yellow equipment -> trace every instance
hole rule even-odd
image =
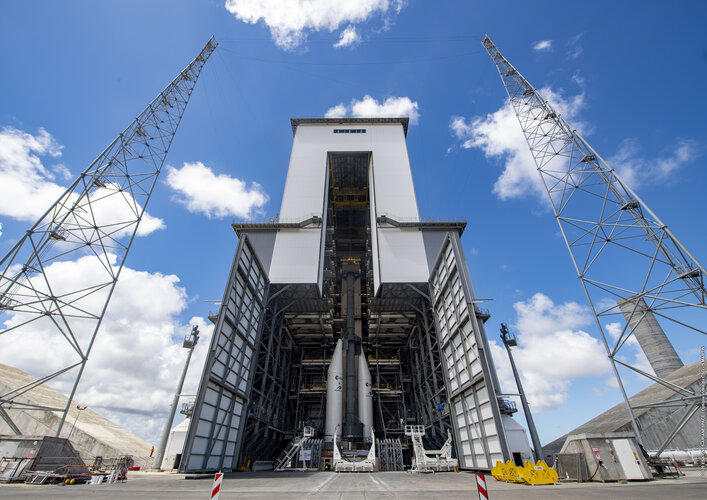
[[[492,468],[491,473],[494,478],[499,481],[518,483],[522,483],[523,481],[519,475],[519,468],[509,459],[505,464],[501,461],[497,461],[495,467]]]
[[[553,468],[548,466],[543,460],[540,460],[535,464],[529,461],[525,461],[525,466],[517,469],[520,477],[525,483],[530,485],[549,484],[556,484],[558,481],[558,474]]]
[[[525,461],[524,467],[519,467],[509,460],[505,463],[497,461],[495,467],[492,468],[491,473],[495,480],[514,483],[523,483],[531,485],[548,484],[556,484],[558,480],[558,474],[553,468],[548,466],[544,461],[540,460],[535,464],[529,461]]]
[[[246,472],[250,470],[251,468],[251,458],[249,457],[245,457],[242,461],[241,465],[238,470],[241,472]]]

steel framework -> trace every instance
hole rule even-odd
[[[172,141],[202,68],[218,44],[212,37],[198,55],[172,81],[88,167],[0,261],[0,321],[3,325],[0,335],[32,325],[64,339],[76,361],[39,379],[33,383],[0,395],[0,415],[15,432],[20,433],[4,408],[60,411],[62,416],[55,435],[59,436],[111,297],[122,270]],[[50,408],[23,401],[21,397],[30,390],[74,369],[78,370],[65,408]],[[79,259],[90,269],[68,283],[60,278],[61,270],[73,272]]]
[[[556,218],[593,313],[609,359],[628,410],[637,439],[643,444],[641,434],[634,412],[639,406],[632,407],[627,397],[617,364],[675,391],[675,397],[667,401],[641,406],[685,406],[685,412],[676,429],[666,436],[657,453],[661,453],[698,408],[702,395],[647,372],[619,357],[638,325],[652,320],[651,313],[670,325],[673,334],[705,333],[705,270],[664,224],[582,137],[503,56],[487,36],[481,41],[497,67],[536,164]],[[634,305],[623,312],[620,306],[628,301]]]

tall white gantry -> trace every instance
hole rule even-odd
[[[180,468],[184,472],[231,470],[259,460],[271,460],[307,426],[316,429],[309,466],[326,468],[335,433],[343,451],[366,450],[373,430],[381,440],[403,438],[405,425],[424,425],[429,447],[442,446],[450,429],[462,468],[488,468],[516,453],[530,457],[528,443],[509,444],[504,425],[515,408],[497,395],[498,385],[483,326],[489,315],[478,308],[460,242],[465,221],[424,219],[419,216],[406,145],[408,118],[291,119],[294,139],[281,210],[277,218],[259,222],[233,223],[239,242],[218,315],[213,317],[216,326],[201,382]]]

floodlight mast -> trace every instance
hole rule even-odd
[[[171,82],[85,170],[0,261],[0,315],[12,315],[13,323],[0,331],[0,336],[33,323],[63,337],[77,357],[76,362],[24,386],[0,395],[0,416],[8,422],[9,414],[3,409],[12,407],[27,410],[50,410],[63,412],[55,435],[59,436],[110,300],[169,149],[202,68],[218,44],[212,37],[196,57]],[[17,399],[28,391],[75,368],[79,368],[65,408],[50,408],[23,402]],[[79,260],[89,268],[80,276],[74,276],[73,284],[59,281],[52,266],[60,263],[71,270]],[[15,433],[19,431],[13,423],[7,422]]]
[[[197,325],[194,325],[189,335],[184,338],[183,348],[188,349],[188,352],[182,372],[169,412],[168,417],[163,428],[163,430],[153,463],[153,469],[162,470],[162,464],[169,436],[180,397],[182,396],[182,390],[192,355],[199,338],[199,329]]]
[[[621,349],[642,326],[655,321],[653,315],[672,322],[672,328],[706,334],[703,317],[706,310],[705,269],[685,247],[607,163],[504,57],[486,35],[481,42],[496,65],[540,175],[574,265],[583,287],[624,400],[638,441],[643,444],[641,433],[617,368],[617,363],[674,391],[677,399],[686,406],[686,413],[677,426],[658,447],[657,454],[661,453],[694,413],[701,398],[690,389],[665,380],[663,376],[650,374],[616,357]],[[615,339],[606,336],[604,320],[620,325],[620,332]],[[670,399],[664,406],[674,404],[676,400]]]
[[[501,323],[501,338],[507,352],[517,388],[523,409],[534,450],[535,460],[545,460],[545,454],[537,432],[529,405],[523,388],[521,379],[514,360],[511,349],[512,346],[517,346],[517,341],[514,335],[508,329],[506,323]]]

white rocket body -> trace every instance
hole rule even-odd
[[[363,426],[363,435],[364,439],[370,439],[372,435],[373,415],[372,388],[372,382],[367,360],[365,353],[361,352],[358,356],[358,417]]]
[[[327,378],[326,417],[325,422],[325,441],[332,441],[336,432],[341,432],[341,426],[343,414],[343,343],[340,338],[336,343],[329,367]]]

